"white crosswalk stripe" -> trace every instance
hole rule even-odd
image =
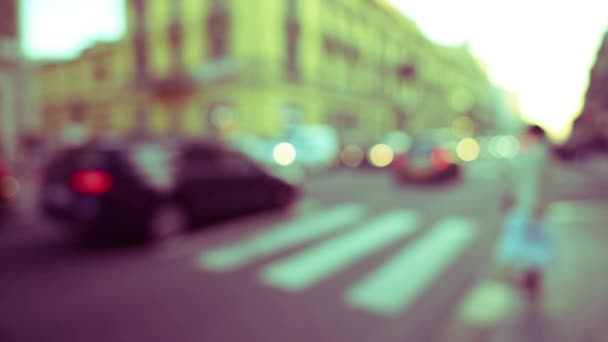
[[[200,256],[198,262],[201,267],[208,270],[223,271],[232,270],[286,249],[322,236],[331,232],[346,228],[348,225],[363,219],[365,209],[362,205],[349,203],[328,210],[296,221],[281,224],[252,237],[228,246],[213,250],[204,252]]]
[[[411,210],[403,209],[389,211],[369,217],[366,208],[359,204],[349,203],[311,214],[307,217],[284,223],[231,244],[201,253],[197,261],[201,268],[212,271],[231,271],[301,245],[334,233],[338,234],[302,250],[273,261],[258,270],[258,279],[266,286],[292,292],[304,291],[322,283],[344,271],[358,262],[400,241],[405,241],[402,249],[356,283],[342,291],[344,302],[356,309],[384,315],[397,315],[406,312],[411,306],[449,267],[476,238],[478,231],[474,220],[461,217],[448,217],[437,222],[426,231],[420,214]],[[413,235],[420,231],[420,236]]]
[[[419,216],[412,211],[398,210],[380,216],[354,231],[342,236],[323,242],[318,245],[277,263],[269,265],[263,269],[261,277],[265,283],[276,287],[288,290],[303,290],[315,284],[350,265],[365,256],[395,241],[400,238],[413,233],[419,225]]]
[[[461,218],[448,218],[439,222],[427,233],[409,245],[388,261],[380,268],[348,290],[346,297],[347,302],[354,306],[371,311],[387,314],[395,314],[399,313],[409,306],[447,267],[469,244],[475,235],[474,224],[469,220]]]

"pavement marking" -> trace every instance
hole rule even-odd
[[[189,256],[195,254],[201,250],[207,240],[207,234],[193,236],[187,234],[185,235],[179,235],[167,238],[157,242],[156,246],[157,252],[155,256],[162,259],[174,259]],[[294,217],[289,218],[289,220],[280,220],[284,222],[291,222],[295,220],[303,218],[305,216],[321,210],[321,205],[318,199],[314,198],[307,198],[298,202],[294,208]],[[243,218],[245,223],[250,222],[256,225],[255,221],[264,216],[272,217],[273,212],[263,212]],[[217,234],[221,236],[225,234]],[[218,224],[222,225],[223,223]]]
[[[301,200],[296,207],[295,211],[299,214],[307,214],[318,210],[321,206],[320,202],[318,199],[314,198],[307,198],[302,200]]]
[[[261,277],[263,282],[274,287],[292,291],[302,290],[314,285],[322,280],[347,267],[356,261],[394,242],[398,239],[411,234],[417,230],[420,220],[418,214],[409,210],[394,210],[377,217],[355,230],[345,235],[320,243],[313,247],[286,259],[269,265],[262,270]]]
[[[476,162],[474,161],[464,165],[463,170],[466,178],[469,179],[497,179],[497,168],[495,164],[491,164],[486,162]]]
[[[557,224],[593,222],[602,223],[608,222],[608,211],[605,209],[608,208],[608,201],[556,201],[551,203],[547,212],[547,218],[549,222]]]
[[[458,321],[460,322],[479,327],[495,326],[505,321],[517,313],[521,300],[517,292],[508,285],[497,281],[484,281],[470,291],[464,298],[459,307],[458,314]]]
[[[347,203],[301,219],[277,225],[270,229],[230,245],[201,253],[198,259],[198,265],[204,269],[216,271],[227,271],[236,269],[250,263],[304,242],[312,240],[328,233],[342,229],[351,224],[362,219],[365,213],[365,209],[361,204]]]
[[[389,315],[399,314],[408,308],[414,301],[448,266],[472,241],[477,231],[472,221],[457,217],[451,217],[438,222],[430,231],[405,247],[381,267],[352,287],[348,289],[345,300],[352,306],[369,311]]]

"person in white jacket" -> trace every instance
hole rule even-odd
[[[544,131],[541,127],[535,125],[529,127],[522,136],[520,142],[520,152],[517,158],[512,159],[512,164],[510,169],[512,173],[512,180],[514,200],[518,209],[523,211],[526,216],[533,219],[542,219],[546,213],[549,204],[551,199],[552,179],[552,172],[553,168],[549,142]]]
[[[505,172],[508,179],[507,196],[512,200],[512,204],[507,213],[505,222],[503,235],[498,250],[499,258],[504,262],[523,271],[524,284],[528,289],[535,290],[540,284],[543,272],[547,269],[553,258],[552,244],[545,217],[551,198],[553,168],[549,142],[543,129],[539,125],[528,126],[520,141],[520,152],[518,156],[510,160]]]

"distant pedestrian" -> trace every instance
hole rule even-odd
[[[544,131],[540,126],[532,125],[527,128],[520,140],[520,152],[518,156],[510,161],[507,169],[508,181],[508,197],[512,202],[505,219],[503,233],[498,248],[498,257],[502,262],[523,272],[523,277],[525,288],[534,291],[540,286],[543,274],[551,263],[553,255],[552,250],[553,245],[546,218],[547,210],[551,200],[552,179],[551,174],[553,170],[549,142]]]

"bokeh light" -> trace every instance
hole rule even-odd
[[[475,127],[474,123],[470,117],[466,116],[462,116],[455,119],[452,124],[452,128],[453,132],[456,136],[463,137],[469,137],[474,134]]]
[[[480,148],[479,144],[475,139],[471,138],[463,138],[457,145],[457,153],[460,159],[464,161],[472,161],[478,158],[480,152]]]
[[[385,144],[377,144],[370,149],[369,156],[370,162],[375,166],[380,168],[388,166],[393,160],[394,155],[393,151],[391,147]]]
[[[489,151],[492,156],[496,158],[513,158],[519,153],[520,147],[519,141],[516,137],[512,136],[495,136],[490,142],[489,147]]]
[[[273,150],[273,157],[276,162],[281,165],[286,166],[291,164],[295,161],[296,155],[296,151],[293,145],[287,142],[283,142],[276,145]]]
[[[346,146],[345,146],[340,155],[342,163],[349,167],[358,167],[362,162],[364,157],[364,153],[362,149],[357,145],[351,144]]]

